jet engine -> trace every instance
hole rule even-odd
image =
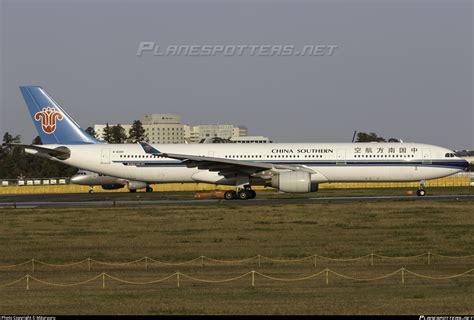
[[[129,181],[128,184],[128,189],[131,190],[135,190],[140,189],[147,188],[148,184],[146,182],[136,181]]]
[[[107,190],[111,190],[120,189],[124,187],[126,185],[118,184],[104,184],[106,185],[101,185],[102,189]]]
[[[306,172],[302,171],[289,171],[285,172],[282,172],[272,177],[271,186],[280,190],[287,193],[301,193],[316,192],[318,189],[318,183],[311,181],[311,173]]]

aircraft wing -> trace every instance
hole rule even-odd
[[[146,153],[161,157],[163,157],[180,160],[189,167],[192,168],[196,167],[199,169],[219,172],[219,174],[225,177],[230,177],[241,174],[250,175],[264,171],[272,171],[276,172],[283,171],[303,171],[311,173],[316,173],[315,171],[308,167],[297,165],[281,165],[264,162],[260,162],[249,160],[240,160],[203,156],[167,153],[163,153],[146,143],[140,142],[141,145]]]

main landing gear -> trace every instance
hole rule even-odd
[[[252,190],[250,186],[245,186],[242,188],[240,188],[235,191],[233,190],[226,191],[224,194],[224,198],[227,200],[239,199],[242,200],[252,199],[256,197],[256,191]]]

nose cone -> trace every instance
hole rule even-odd
[[[463,160],[462,165],[463,163],[463,168],[465,169],[469,168],[469,167],[471,163],[468,161],[464,159],[461,160]]]
[[[86,180],[86,176],[82,175],[75,175],[70,178],[71,183],[80,185],[87,184],[85,180]]]

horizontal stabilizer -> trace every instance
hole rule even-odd
[[[52,149],[47,148],[35,145],[17,144],[9,144],[9,146],[17,147],[21,147],[22,148],[27,152],[31,150],[35,153],[39,155],[45,155],[57,158],[57,159],[64,160],[68,159],[70,156],[70,150],[66,147],[59,147]]]

